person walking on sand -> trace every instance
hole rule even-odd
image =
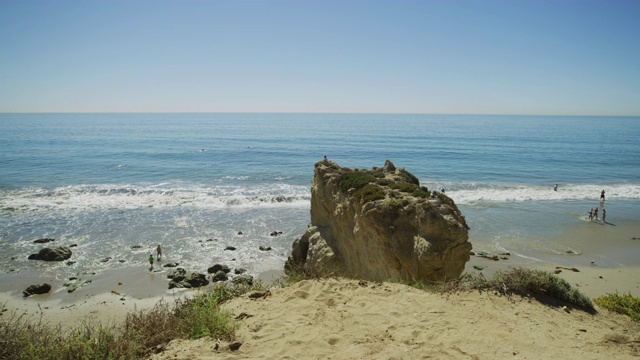
[[[600,199],[603,203],[605,200],[605,190],[602,190],[600,195]]]
[[[157,245],[157,250],[156,248],[157,254],[157,260],[160,261],[162,256],[162,250],[160,245]]]

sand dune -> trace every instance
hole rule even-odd
[[[236,340],[242,344],[236,351],[229,350],[229,343],[221,343],[208,339],[172,342],[163,353],[154,355],[151,359],[553,359],[630,359],[640,357],[639,325],[624,317],[601,309],[598,314],[592,315],[580,310],[545,305],[535,300],[518,297],[510,298],[494,294],[477,292],[449,294],[429,293],[403,285],[338,279],[305,280],[289,287],[270,290],[270,296],[253,300],[246,295],[225,304],[225,308],[241,318]]]

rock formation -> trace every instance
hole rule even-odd
[[[325,158],[316,164],[311,193],[311,224],[304,235],[294,241],[291,255],[285,265],[285,270],[303,269],[319,276],[334,274],[375,281],[441,281],[459,278],[470,256],[471,245],[468,241],[468,227],[463,216],[452,200],[443,193],[430,191],[425,187],[421,187],[417,178],[402,168],[396,168],[388,159],[383,168],[368,170],[343,168]]]
[[[196,273],[195,272],[189,275],[183,275],[178,273],[173,274],[172,279],[169,284],[169,289],[178,288],[196,288],[208,285],[209,283],[204,274]]]
[[[44,294],[50,292],[51,288],[51,285],[46,283],[42,283],[44,284],[33,285],[29,286],[26,290],[23,291],[23,296],[26,297],[36,294]]]
[[[61,247],[49,248],[45,248],[39,251],[39,253],[29,255],[28,259],[31,260],[56,261],[62,261],[70,258],[72,254],[71,250],[65,246],[59,246]]]

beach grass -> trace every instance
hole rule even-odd
[[[526,269],[519,267],[514,267],[504,271],[497,271],[492,278],[488,279],[481,275],[466,273],[455,281],[449,282],[442,285],[442,291],[478,290],[483,291],[493,291],[505,296],[518,295],[528,297],[534,297],[543,302],[547,299],[555,299],[580,308],[591,313],[595,311],[594,305],[590,298],[583,294],[571,285],[565,280],[551,273],[545,271],[530,269]]]
[[[264,289],[261,283],[254,285],[215,286],[207,291],[189,298],[176,299],[174,305],[162,300],[149,310],[130,312],[122,324],[105,324],[93,321],[82,321],[69,328],[64,328],[60,325],[52,326],[41,319],[34,320],[23,315],[15,315],[0,320],[0,359],[136,359],[160,350],[173,339],[195,339],[207,336],[225,340],[232,339],[237,323],[229,313],[221,309],[221,304],[230,299],[246,292]]]

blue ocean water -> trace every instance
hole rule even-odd
[[[383,165],[387,159],[415,174],[426,187],[445,190],[466,216],[474,249],[488,251],[505,250],[526,259],[567,252],[565,247],[550,241],[567,227],[584,221],[587,209],[599,206],[599,192],[606,189],[608,220],[619,224],[640,221],[640,117],[599,117],[353,114],[0,114],[0,272],[34,267],[61,277],[79,271],[95,271],[146,263],[149,254],[158,243],[163,245],[166,261],[176,262],[192,270],[202,271],[217,262],[247,269],[254,274],[282,267],[294,239],[303,234],[309,222],[310,185],[315,163],[324,156],[344,167],[370,168]],[[62,245],[76,244],[72,265],[27,261],[27,256],[41,248],[32,241],[47,236]],[[259,251],[260,246],[272,247],[271,251]],[[272,231],[283,231],[279,236],[269,236]],[[228,246],[237,247],[235,251],[224,250]]]

